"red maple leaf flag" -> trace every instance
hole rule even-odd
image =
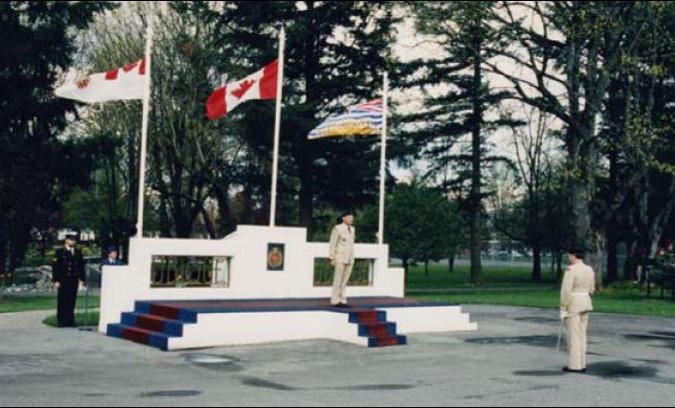
[[[278,60],[274,60],[262,69],[240,80],[231,82],[215,90],[209,97],[207,101],[207,117],[211,120],[221,117],[232,111],[239,104],[249,100],[268,100],[276,98],[276,93],[278,69]]]
[[[121,68],[110,70],[106,72],[92,74],[83,78],[71,75],[67,76],[66,81],[54,91],[56,96],[88,103],[105,102],[115,100],[127,100],[142,99],[146,73],[144,60],[140,60],[134,63],[128,64]]]

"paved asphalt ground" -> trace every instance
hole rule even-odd
[[[591,316],[589,368],[587,374],[564,374],[560,370],[565,363],[565,354],[555,351],[559,324],[556,310],[493,306],[465,306],[479,326],[478,332],[411,335],[407,346],[378,349],[368,349],[327,340],[281,343],[258,346],[218,348],[168,353],[90,332],[49,328],[40,324],[45,312],[0,315],[0,406],[383,406],[672,406],[675,402],[675,319],[599,314]]]

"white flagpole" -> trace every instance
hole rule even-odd
[[[388,103],[388,92],[389,88],[388,73],[384,73],[383,86],[383,117],[381,141],[380,188],[379,213],[379,221],[378,244],[382,245],[384,241],[384,218],[385,196],[386,163],[386,149],[387,127]]]
[[[284,73],[284,52],[286,36],[284,28],[282,26],[279,37],[279,46],[278,67],[277,78],[276,101],[273,156],[272,175],[271,197],[270,214],[270,227],[275,227],[276,209],[277,184],[278,176],[278,162],[279,150],[280,130],[281,107],[282,99],[282,85]]]
[[[137,233],[136,238],[143,238],[144,202],[146,164],[148,127],[150,104],[151,70],[151,53],[153,33],[152,18],[148,18],[148,25],[146,34],[145,67],[146,78],[143,97],[142,122],[141,146],[140,155],[138,194]]]

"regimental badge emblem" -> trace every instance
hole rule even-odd
[[[268,245],[267,260],[267,264],[268,270],[276,271],[280,271],[284,269],[285,255],[285,244],[271,243]]]

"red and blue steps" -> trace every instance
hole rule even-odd
[[[396,323],[386,321],[386,312],[382,311],[363,309],[357,309],[355,310],[347,310],[349,324],[350,323],[358,325],[358,336],[368,338],[368,347],[381,347],[407,344],[407,340],[406,336],[397,334],[396,327]]]
[[[156,305],[146,302],[136,302],[135,312],[126,312],[121,315],[121,324],[109,324],[107,330],[107,335],[113,337],[151,346],[166,351],[168,347],[169,338],[174,337],[181,337],[183,334],[183,328],[185,324],[193,324],[197,323],[197,313],[192,313],[175,308],[161,305]]]
[[[367,347],[382,347],[408,344],[406,336],[398,334],[396,323],[386,321],[386,312],[375,308],[419,306],[420,302],[408,299],[390,298],[361,298],[353,302],[352,308],[335,308],[327,305],[328,299],[235,300],[221,301],[137,301],[133,312],[122,313],[120,324],[108,324],[106,335],[154,347],[163,350],[168,350],[170,338],[182,337],[186,325],[198,324],[199,314],[206,313],[271,312],[303,311],[314,310],[346,314],[345,324],[355,324],[359,337],[367,338]]]

